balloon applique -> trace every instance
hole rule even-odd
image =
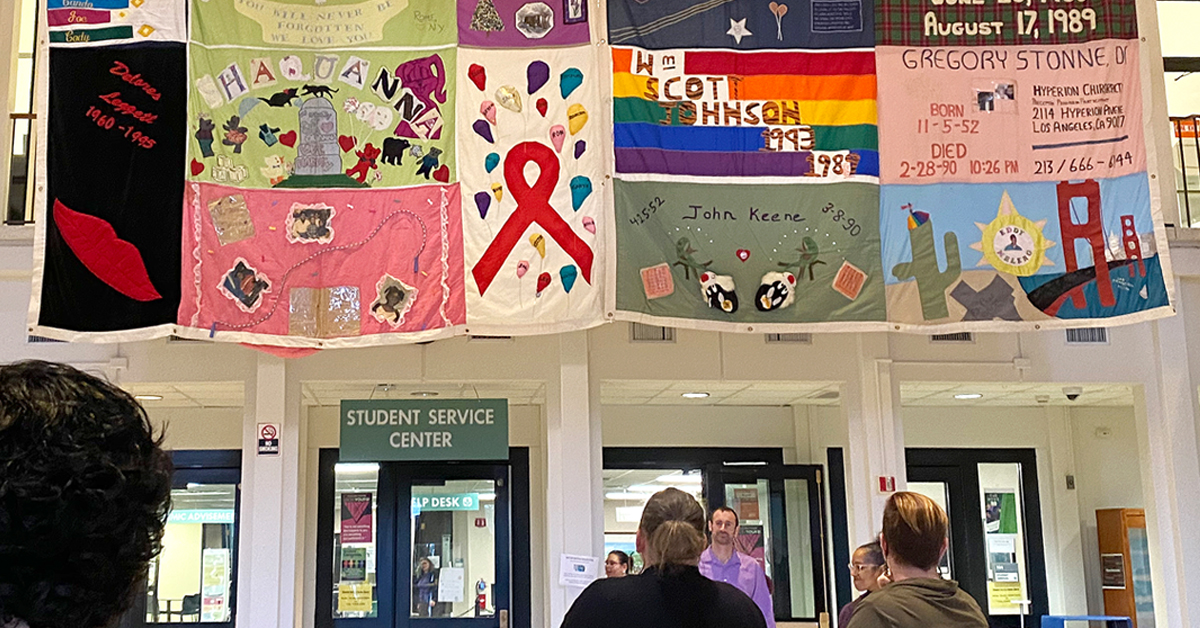
[[[517,89],[512,86],[502,86],[495,92],[495,97],[499,105],[516,113],[522,112],[522,103],[520,95]]]
[[[547,272],[542,272],[538,277],[536,297],[540,297],[542,293],[552,282],[552,276]]]
[[[575,211],[578,211],[586,199],[589,197],[593,190],[592,183],[588,177],[584,176],[577,176],[571,179],[569,186],[571,191],[572,201],[572,206]]]
[[[560,153],[565,139],[566,133],[564,127],[561,125],[554,125],[550,130],[549,134],[556,151]]]
[[[577,134],[584,127],[588,120],[588,114],[585,108],[581,104],[575,103],[568,108],[568,114],[569,128],[572,135]]]
[[[578,271],[574,265],[568,265],[561,268],[559,272],[560,279],[563,285],[564,291],[569,294],[574,286],[577,276]]]
[[[538,60],[531,62],[527,68],[528,92],[531,95],[535,93],[548,82],[550,73],[549,66],[543,61]]]
[[[486,84],[486,72],[485,68],[477,64],[472,64],[468,70],[468,77],[480,91],[485,90]]]
[[[491,101],[482,101],[480,108],[480,113],[492,124],[496,124],[496,111],[495,104]]]
[[[548,110],[548,104],[545,98],[540,98],[535,102],[535,107],[541,116],[545,117]]]
[[[586,150],[587,145],[586,141],[582,140],[577,140],[574,145],[574,158],[579,159],[583,155]]]
[[[499,183],[494,183],[491,188],[494,196],[498,202],[502,201],[503,197],[503,185]]]
[[[473,123],[472,128],[475,132],[477,134],[489,143],[494,143],[491,127],[486,120],[477,120]]]
[[[529,262],[526,260],[520,260],[517,265],[516,273],[518,278],[523,278],[529,269]]]
[[[485,168],[488,173],[491,173],[498,165],[500,160],[500,156],[496,153],[489,153],[485,158]]]
[[[565,99],[579,87],[583,81],[583,74],[578,68],[569,68],[560,75],[560,92],[563,99]]]
[[[584,229],[593,234],[597,233],[596,232],[596,226],[595,222],[593,218],[589,216],[583,218],[582,222]]]
[[[530,243],[538,252],[541,258],[544,259],[546,254],[546,250],[545,239],[541,233],[535,233],[529,239]]]
[[[479,213],[481,219],[485,219],[491,204],[491,196],[486,192],[480,191],[473,196],[478,209]]]

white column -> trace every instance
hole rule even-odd
[[[560,376],[558,382],[548,382],[546,427],[547,481],[546,527],[548,551],[547,562],[549,613],[549,626],[557,627],[581,589],[558,585],[560,555],[567,554],[599,556],[603,547],[603,506],[600,481],[602,470],[598,417],[592,421],[592,392],[589,386],[588,339],[586,331],[560,334]]]
[[[1043,528],[1050,612],[1056,614],[1081,615],[1090,612],[1087,597],[1089,589],[1085,580],[1086,564],[1083,548],[1081,515],[1076,491],[1067,488],[1066,477],[1075,473],[1074,446],[1071,409],[1064,407],[1047,407],[1043,409],[1046,420],[1049,449],[1049,470],[1039,469],[1039,474],[1050,479],[1045,483],[1050,490],[1041,492],[1042,500]],[[1099,557],[1095,556],[1096,567],[1095,573],[1099,573]],[[1099,583],[1094,583],[1096,592],[1100,589]]]
[[[255,381],[247,383],[243,441],[242,486],[238,578],[237,625],[256,628],[264,626],[286,628],[300,625],[300,612],[304,593],[300,565],[300,540],[304,538],[300,516],[303,501],[304,483],[302,477],[305,455],[304,425],[301,419],[299,381],[289,381],[285,360],[262,353],[258,358]],[[280,426],[280,453],[276,456],[258,456],[258,423],[273,423]]]
[[[1144,386],[1135,387],[1134,401],[1153,582],[1156,625],[1162,628],[1182,628],[1200,625],[1200,539],[1195,530],[1200,518],[1200,452],[1197,445],[1196,388],[1192,386],[1182,303],[1177,301],[1178,315],[1149,324],[1153,347],[1152,360],[1153,375]]]
[[[883,334],[858,334],[859,380],[845,382],[842,394],[842,407],[848,431],[847,470],[847,491],[851,548],[868,541],[879,531],[883,507],[889,495],[879,492],[879,476],[895,476],[897,490],[904,490],[906,483],[903,428],[900,416],[899,381],[893,377],[891,360],[887,358],[887,337]]]

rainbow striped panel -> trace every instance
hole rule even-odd
[[[780,51],[742,52],[711,50],[654,50],[614,47],[613,52],[613,113],[616,171],[620,173],[650,173],[712,177],[778,177],[809,176],[813,171],[814,156],[825,154],[853,155],[856,176],[879,177],[875,64],[873,51]]]

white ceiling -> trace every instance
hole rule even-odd
[[[511,405],[539,405],[545,403],[545,382],[531,380],[479,381],[466,383],[440,382],[409,383],[401,382],[390,383],[370,381],[336,381],[327,380],[302,383],[303,396],[305,405],[336,406],[341,400],[362,399],[417,399],[426,397],[451,398],[508,399]],[[424,395],[415,393],[438,393],[435,395]]]
[[[767,381],[752,382],[606,380],[601,383],[601,403],[607,405],[791,406],[800,405],[838,406],[840,402],[838,383]],[[1066,399],[1063,383],[976,382],[966,383],[909,382],[901,384],[901,401],[903,406],[1132,406],[1133,398],[1131,387],[1118,384],[1079,385],[1083,392],[1075,402]],[[438,398],[502,398],[514,405],[540,405],[546,403],[546,383],[529,380],[492,381],[464,383],[438,382],[385,384],[372,381],[327,381],[302,383],[303,403],[308,406],[336,406],[344,399],[402,399],[423,398],[418,393],[436,393]],[[178,382],[174,383],[128,383],[121,386],[135,395],[147,394],[160,395],[164,399],[142,401],[149,408],[185,407],[199,408],[243,407],[245,399],[243,382]],[[708,392],[708,398],[692,399],[681,397],[684,392]],[[970,400],[954,399],[955,394],[982,393],[982,398]]]
[[[140,382],[130,383],[122,383],[121,387],[133,395],[154,395],[161,396],[162,400],[140,400],[147,408],[162,407],[186,407],[201,408],[244,407],[244,382],[229,382],[214,382],[144,383]]]
[[[961,383],[910,382],[901,384],[902,405],[911,407],[926,406],[1022,406],[1050,405],[1055,406],[1133,406],[1133,391],[1128,385],[1114,384],[1093,384],[1077,385],[1083,391],[1076,401],[1068,400],[1063,390],[1072,384],[1053,383],[985,382]],[[953,398],[958,394],[982,394],[981,399],[963,400]]]
[[[832,382],[747,382],[612,380],[606,380],[601,382],[601,403],[605,405],[677,405],[681,404],[700,405],[766,406],[809,405],[839,405],[839,384]],[[708,392],[710,397],[698,399],[683,398],[682,394],[691,392]]]

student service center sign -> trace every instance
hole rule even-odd
[[[345,400],[341,402],[340,435],[340,461],[495,460],[508,459],[508,405],[505,399],[448,399],[444,400]]]

